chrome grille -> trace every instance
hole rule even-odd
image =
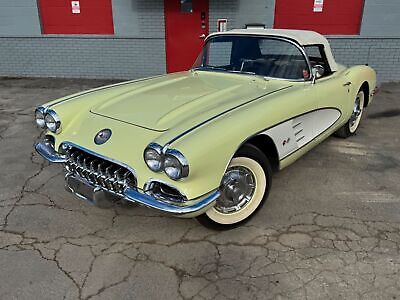
[[[65,166],[68,173],[79,177],[87,181],[91,184],[116,193],[122,194],[125,188],[136,188],[136,179],[133,173],[125,167],[77,148],[68,146],[64,148],[67,159]]]

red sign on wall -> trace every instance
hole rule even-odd
[[[364,0],[350,0],[346,1],[328,0],[276,0],[274,28],[297,29],[313,30],[322,34],[343,35],[358,35],[360,30]]]
[[[111,0],[82,0],[78,1],[58,0],[39,0],[40,15],[44,34],[114,34],[114,29],[112,13],[112,7]]]

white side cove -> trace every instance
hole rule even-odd
[[[317,137],[330,127],[340,118],[341,114],[339,110],[331,108],[327,108],[310,112],[284,122],[261,133],[260,134],[268,135],[274,142],[276,146],[280,160],[281,160],[302,147]]]

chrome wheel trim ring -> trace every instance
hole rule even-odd
[[[221,195],[217,201],[215,208],[218,211],[222,213],[229,213],[238,211],[242,209],[251,199],[254,193],[256,184],[255,180],[254,175],[251,170],[243,166],[233,166],[228,168],[222,180],[221,188]]]
[[[357,95],[354,105],[352,114],[350,118],[349,127],[349,129],[350,133],[354,133],[357,129],[360,123],[363,112],[364,104],[364,94],[361,90]]]
[[[217,223],[222,224],[234,224],[239,222],[247,218],[255,211],[262,201],[267,187],[267,182],[266,175],[264,170],[258,162],[252,159],[245,157],[237,157],[233,158],[228,167],[226,173],[230,171],[233,167],[243,167],[247,169],[251,172],[254,177],[254,184],[255,182],[254,190],[249,200],[241,206],[239,210],[237,210],[225,213],[218,210],[215,206],[208,210],[206,214],[210,219]]]

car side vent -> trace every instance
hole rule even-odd
[[[293,124],[293,128],[295,137],[296,138],[296,142],[299,142],[305,138],[304,131],[304,129],[301,122],[296,122],[298,123]]]

